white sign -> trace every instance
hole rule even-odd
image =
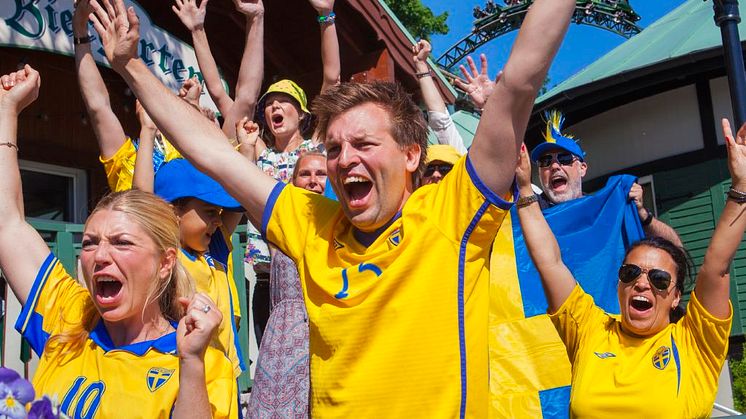
[[[0,45],[5,46],[27,48],[74,56],[73,38],[73,0],[0,0]],[[126,5],[134,7],[140,22],[139,56],[164,85],[176,92],[183,82],[194,75],[203,80],[193,48],[154,24],[144,9],[134,1],[125,0]],[[92,50],[95,61],[110,68],[102,47],[94,28],[89,24],[89,32],[94,38]],[[207,92],[203,89],[200,105],[218,111]]]

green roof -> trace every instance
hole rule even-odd
[[[712,1],[688,0],[680,6],[587,67],[555,87],[538,99],[537,104],[566,91],[601,80],[683,56],[721,46],[722,42],[720,30],[715,24]],[[739,8],[742,16],[746,16],[746,1],[740,1]],[[746,31],[746,19],[739,24],[739,31],[742,36]]]
[[[464,142],[465,147],[469,148],[470,147],[478,125],[480,120],[479,117],[470,112],[462,111],[458,111],[451,115],[455,125]],[[437,140],[431,129],[429,130],[428,137],[428,142],[431,144],[436,144]]]

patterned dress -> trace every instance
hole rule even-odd
[[[302,288],[295,263],[283,253],[275,250],[272,254],[272,260],[270,273],[271,311],[270,317],[262,339],[252,390],[248,405],[248,418],[307,418],[309,414],[309,329]]]

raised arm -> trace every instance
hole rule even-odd
[[[339,83],[341,75],[341,64],[338,39],[335,22],[335,18],[330,17],[333,12],[334,4],[334,0],[309,0],[311,5],[317,12],[320,18],[321,38],[321,51],[323,71],[323,78],[321,92],[324,92],[326,89]]]
[[[183,298],[179,301],[186,309],[186,314],[180,320],[176,331],[177,341],[177,350],[179,357],[179,389],[173,411],[172,417],[177,419],[196,418],[209,418],[213,417],[207,390],[205,363],[205,355],[210,342],[222,321],[222,314],[213,301],[206,294],[198,293],[190,300]]]
[[[439,92],[427,62],[429,56],[432,49],[430,43],[425,40],[421,40],[412,46],[413,60],[419,85],[425,106],[428,112],[428,124],[435,135],[439,144],[452,145],[460,154],[465,154],[467,151],[462,138],[457,129],[447,109],[444,101]]]
[[[537,197],[531,186],[531,168],[530,159],[525,145],[522,144],[518,166],[516,170],[516,178],[521,198],[518,203],[518,212],[523,233],[529,253],[539,273],[547,300],[550,313],[556,312],[567,299],[575,286],[576,282],[572,274],[562,260],[559,245],[547,222],[540,208]],[[534,198],[524,202],[529,197]]]
[[[202,0],[198,7],[197,0],[176,0],[172,9],[184,25],[191,33],[196,56],[203,77],[209,94],[220,112],[225,115],[233,104],[233,101],[223,87],[220,77],[217,65],[212,55],[204,27],[204,22],[206,14],[206,7],[209,0]]]
[[[261,221],[264,208],[271,192],[277,182],[250,163],[233,148],[221,130],[214,124],[200,114],[198,110],[173,95],[156,79],[136,54],[139,40],[139,21],[132,7],[126,10],[122,0],[116,0],[113,4],[108,0],[101,0],[106,10],[98,2],[92,0],[95,13],[91,17],[102,41],[108,59],[112,66],[125,80],[160,130],[194,166],[222,184],[225,189],[240,202],[252,219]]]
[[[105,158],[113,156],[126,140],[126,135],[119,120],[112,110],[108,93],[91,51],[91,45],[90,41],[74,45],[75,51],[75,58],[78,81],[85,106],[87,110],[91,124],[97,139],[101,155]],[[84,39],[88,38],[88,17],[92,10],[88,0],[79,0],[76,4],[73,20],[73,30],[75,38]]]
[[[136,103],[136,107],[135,111],[141,126],[138,147],[135,161],[133,177],[133,188],[152,193],[154,192],[154,175],[153,156],[155,139],[157,132],[157,128],[138,100]]]
[[[18,163],[17,126],[18,114],[37,98],[40,85],[40,74],[27,65],[22,70],[0,77],[0,141],[0,216],[3,220],[0,224],[0,269],[21,304],[25,304],[38,270],[49,253],[49,249],[41,237],[25,220],[23,212],[23,202],[20,173]]]
[[[746,231],[746,183],[746,125],[742,126],[734,138],[728,119],[722,119],[722,125],[725,138],[728,157],[728,165],[732,180],[730,195],[735,195],[735,199],[729,196],[717,224],[703,262],[696,279],[695,290],[699,300],[707,311],[717,318],[727,318],[730,314],[729,298],[730,294],[730,265]]]
[[[260,92],[264,68],[264,9],[262,0],[233,0],[237,9],[246,16],[246,36],[245,45],[239,70],[234,104],[224,116],[223,132],[228,136],[232,136],[235,123],[245,116],[253,117]]]
[[[480,178],[492,191],[500,195],[507,193],[513,180],[519,152],[536,95],[543,83],[547,72],[568,27],[575,5],[575,0],[536,0],[531,7],[521,28],[508,61],[492,95],[488,99],[470,151],[470,159]]]

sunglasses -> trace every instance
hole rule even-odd
[[[649,281],[652,286],[658,290],[663,291],[667,290],[671,282],[671,274],[663,270],[655,268],[649,269],[645,269],[633,264],[624,264],[619,269],[618,276],[620,281],[625,284],[630,283],[637,279],[642,273],[646,273]]]
[[[424,177],[429,177],[433,175],[437,170],[443,177],[452,170],[452,165],[444,164],[433,164],[427,166],[424,173]]]
[[[555,159],[560,165],[564,166],[568,166],[573,164],[575,157],[573,154],[566,152],[562,152],[560,153],[552,153],[543,155],[537,159],[537,163],[539,167],[545,168],[551,166],[551,165]]]

